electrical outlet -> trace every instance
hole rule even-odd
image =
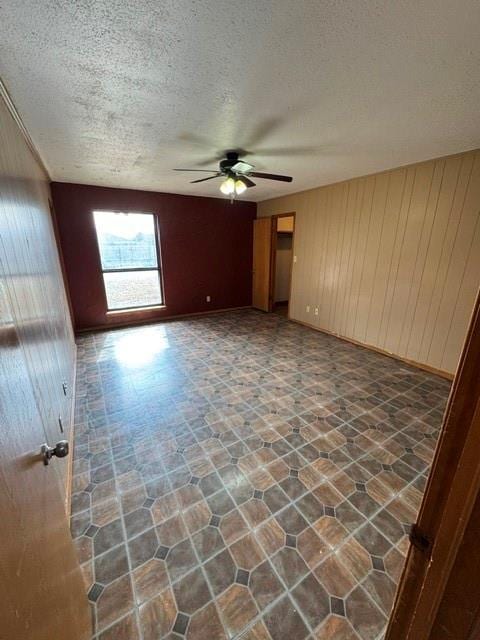
[[[293,258],[293,263],[296,263],[297,261],[297,257],[295,254]]]
[[[315,315],[318,316],[319,312],[319,311],[318,307],[315,307]]]
[[[211,302],[211,298],[208,294],[206,297],[206,302],[209,302],[207,303]]]
[[[306,307],[306,312],[309,313],[310,311],[310,307],[308,304]]]

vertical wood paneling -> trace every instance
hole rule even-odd
[[[341,328],[342,333],[345,333],[346,317],[346,296],[351,280],[352,270],[351,266],[353,253],[352,249],[352,245],[354,241],[355,221],[355,204],[358,192],[358,181],[346,183],[346,212],[345,225],[344,248],[342,276],[342,286],[338,293],[338,298],[337,309],[333,323]]]
[[[344,327],[342,335],[351,335],[354,328],[356,306],[355,301],[355,293],[359,280],[359,261],[360,255],[359,248],[360,230],[362,218],[362,209],[365,196],[366,184],[366,179],[361,179],[356,181],[357,193],[355,202],[354,223],[352,232],[353,236],[352,241],[351,256],[350,260],[351,264],[351,270],[349,282],[345,292],[344,313]]]
[[[376,177],[374,176],[366,179],[364,196],[360,214],[360,221],[357,270],[356,286],[354,292],[355,307],[353,323],[352,337],[361,341],[363,337],[361,332],[361,328],[363,323],[363,315],[367,311],[367,307],[369,295],[370,285],[364,278],[365,266],[369,259],[368,250],[368,241],[372,220],[372,210]],[[335,331],[334,326],[329,329]]]
[[[387,349],[387,341],[390,337],[390,324],[391,312],[395,297],[395,291],[400,262],[401,252],[403,246],[411,196],[414,184],[415,174],[414,168],[410,168],[406,170],[405,179],[405,183],[398,206],[395,205],[393,216],[395,216],[395,235],[394,242],[388,275],[386,293],[381,322],[379,344],[383,349]]]
[[[444,249],[444,242],[461,165],[462,157],[447,158],[443,167],[442,182],[439,192],[423,270],[418,290],[417,302],[413,319],[412,328],[417,325],[424,328],[420,331],[410,331],[407,349],[412,355],[413,359],[417,360],[422,358],[421,354],[422,346],[427,339],[427,335],[431,335],[430,326],[433,331],[433,323],[427,326],[427,319],[431,310],[439,275],[441,270],[435,272],[427,266],[431,264],[440,264],[442,260],[442,253]]]
[[[427,316],[431,321],[425,323],[424,334],[420,350],[420,360],[432,358],[432,354],[439,353],[441,348],[438,339],[437,327],[443,327],[448,320],[449,310],[442,305],[449,267],[451,260],[452,250],[459,224],[460,217],[473,165],[473,157],[469,155],[460,158],[460,167],[451,196],[451,204],[448,209],[448,218],[444,235],[441,240],[441,246],[437,269],[434,278],[432,298]]]
[[[382,229],[379,244],[379,248],[376,267],[367,328],[366,342],[374,344],[380,344],[382,337],[382,327],[388,290],[389,277],[399,220],[399,212],[402,195],[406,181],[406,171],[388,174],[389,181],[382,219]]]
[[[294,253],[296,257],[292,275],[291,317],[431,367],[453,373],[457,364],[480,279],[480,150],[454,155],[259,203],[258,215],[263,217],[295,210],[296,218]]]
[[[462,348],[461,332],[458,331],[458,327],[464,326],[466,332],[468,328],[470,317],[472,310],[469,304],[470,299],[476,295],[478,288],[478,283],[477,279],[478,273],[474,271],[478,268],[478,256],[470,251],[465,267],[461,285],[458,290],[457,298],[448,333],[446,338],[442,356],[441,367],[447,369],[458,350]],[[480,220],[477,218],[475,225],[475,231],[472,237],[472,246],[480,247]]]
[[[292,264],[291,285],[291,291],[289,308],[289,312],[296,318],[301,318],[303,309],[305,309],[305,304],[304,297],[306,294],[305,288],[300,285],[304,279],[305,257],[305,240],[307,229],[307,225],[303,223],[299,229],[295,228],[293,244],[294,260],[294,264]],[[295,227],[297,227],[298,217],[295,220]]]
[[[318,281],[317,266],[317,262],[318,254],[314,240],[314,236],[316,229],[318,218],[316,214],[314,201],[312,202],[311,194],[305,194],[306,203],[306,207],[309,213],[308,228],[310,232],[307,237],[306,254],[305,267],[307,280],[311,283],[312,290],[315,290]],[[311,311],[313,314],[313,309]]]
[[[346,239],[346,234],[348,237],[347,224],[348,190],[348,183],[345,183],[339,193],[339,198],[338,209],[341,216],[337,241],[336,260],[337,265],[335,277],[334,294],[334,301],[331,308],[330,321],[330,326],[336,326],[339,321],[337,317],[342,306],[341,299],[341,292],[343,292],[345,284],[344,278],[346,254],[348,249],[348,242]]]
[[[357,339],[362,342],[366,342],[369,331],[369,321],[371,316],[372,306],[372,302],[376,298],[371,294],[374,287],[376,277],[381,244],[380,242],[384,224],[385,212],[389,182],[389,174],[382,174],[374,178],[372,201],[369,218],[369,223],[366,249],[363,263],[361,287],[362,296],[361,297],[362,305],[357,315],[357,323],[356,327]]]
[[[330,192],[325,189],[320,196],[317,203],[317,216],[320,221],[317,230],[317,236],[313,239],[319,255],[320,261],[320,269],[315,290],[319,304],[319,313],[318,317],[314,318],[317,323],[324,324],[328,323],[326,314],[327,305],[322,304],[324,291],[326,286],[327,263],[328,263],[327,249],[329,245],[329,230],[328,217],[320,215],[320,212],[324,210],[328,211],[327,204]]]
[[[409,349],[410,338],[412,334],[415,320],[415,313],[419,297],[421,284],[425,266],[425,262],[432,234],[432,230],[434,223],[444,172],[445,162],[437,162],[434,167],[433,175],[428,182],[429,186],[428,196],[425,208],[423,205],[419,210],[419,219],[422,220],[413,269],[412,279],[410,283],[409,294],[405,311],[405,321],[402,326],[399,344],[399,353],[406,353]]]
[[[449,300],[453,302],[449,323],[449,329],[443,341],[442,366],[447,366],[456,352],[459,342],[458,327],[463,325],[465,332],[467,329],[472,307],[469,303],[470,298],[477,293],[480,270],[480,234],[478,234],[480,201],[480,152],[475,158],[462,210],[462,215],[452,254],[449,272],[447,276],[448,284],[446,291]]]

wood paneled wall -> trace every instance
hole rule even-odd
[[[53,445],[60,439],[68,439],[73,398],[75,345],[49,205],[50,193],[48,178],[32,151],[0,92],[0,274],[1,286],[5,287],[20,338],[42,423],[39,427],[39,448],[43,440]],[[64,494],[69,458],[55,460],[54,467]],[[65,433],[61,432],[58,420],[62,416]],[[67,395],[63,394],[63,382],[67,383]]]
[[[259,203],[258,216],[264,216],[295,211],[296,217],[290,317],[415,362],[450,373],[455,372],[480,280],[480,150],[420,163]]]

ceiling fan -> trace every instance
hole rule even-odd
[[[219,170],[187,169],[175,169],[175,171],[204,172],[211,173],[215,175],[191,181],[191,183],[198,183],[221,177],[225,178],[220,187],[220,191],[226,195],[229,195],[232,201],[236,195],[240,195],[248,188],[256,186],[256,183],[251,180],[251,177],[284,182],[292,182],[293,178],[288,176],[259,172],[253,171],[254,166],[247,162],[240,160],[238,151],[227,151],[224,158],[219,161]]]

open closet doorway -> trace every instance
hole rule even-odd
[[[295,212],[254,219],[253,250],[252,306],[266,312],[277,312],[288,317],[288,307],[290,298],[292,265],[294,260],[293,253],[295,218]]]
[[[295,218],[294,213],[276,216],[276,222],[273,226],[272,277],[272,310],[280,315],[289,316],[288,310],[290,298],[292,265],[293,265],[293,242]]]

